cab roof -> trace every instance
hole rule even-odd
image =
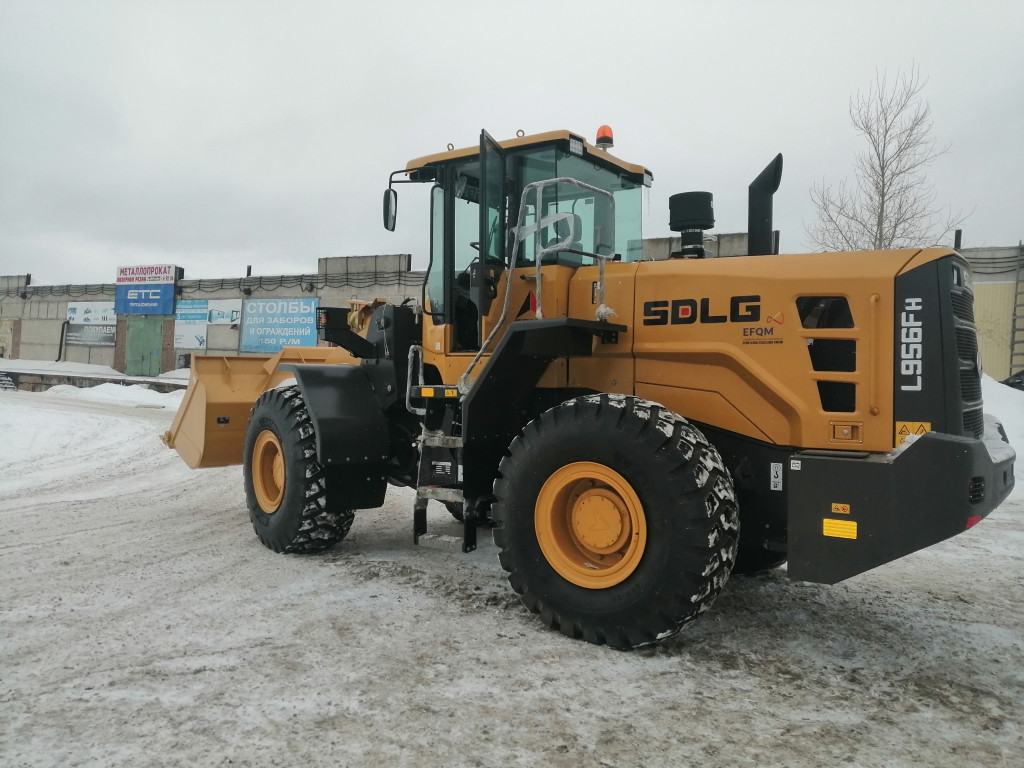
[[[630,163],[620,159],[604,150],[600,150],[586,141],[579,135],[566,130],[559,130],[518,137],[497,142],[503,150],[518,149],[560,142],[568,142],[572,139],[579,141],[583,148],[583,155],[603,165],[609,165],[645,180],[645,185],[649,185],[653,175],[648,169],[641,165]],[[466,158],[478,156],[480,152],[479,145],[458,149],[452,149],[448,151],[429,155],[411,160],[407,163],[406,171],[410,173],[432,166]]]

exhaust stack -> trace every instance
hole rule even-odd
[[[773,221],[773,195],[780,186],[783,162],[782,154],[780,152],[763,170],[748,187],[748,255],[766,255],[774,252]]]

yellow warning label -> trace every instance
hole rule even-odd
[[[854,521],[844,520],[840,520],[825,518],[823,521],[823,536],[850,539],[857,539],[857,523]]]
[[[831,505],[831,510],[832,514],[850,514],[851,510],[851,506],[849,504],[833,503]]]
[[[922,435],[931,431],[931,422],[895,421],[895,446],[901,446],[910,435]]]

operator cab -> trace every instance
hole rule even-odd
[[[642,189],[651,185],[652,174],[642,166],[626,163],[565,130],[522,137],[498,143],[482,130],[480,146],[444,152],[410,161],[405,170],[392,173],[392,183],[432,182],[430,260],[424,288],[424,309],[434,325],[449,324],[453,327],[451,352],[477,352],[484,337],[483,318],[490,312],[502,274],[510,267],[533,275],[538,252],[543,266],[581,267],[597,263],[602,258],[635,262],[642,258]],[[395,193],[389,186],[384,203],[385,227],[394,229]],[[534,187],[537,183],[563,178],[575,180]],[[393,179],[402,172],[408,179]]]

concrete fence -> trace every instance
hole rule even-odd
[[[192,354],[228,355],[249,354],[240,351],[241,313],[223,323],[206,325],[205,349],[175,345],[175,315],[117,316],[112,340],[109,335],[100,343],[68,343],[69,306],[114,304],[115,284],[41,286],[30,284],[27,275],[0,277],[0,357],[84,363],[105,366],[135,375],[153,375],[150,371],[132,370],[131,340],[144,323],[151,325],[152,346],[159,345],[157,373],[185,366]],[[411,271],[411,257],[407,254],[381,255],[319,259],[318,272],[309,274],[218,279],[180,280],[177,284],[177,303],[202,301],[213,302],[316,298],[321,306],[346,306],[349,299],[370,300],[380,298],[399,303],[409,297],[419,298],[425,274]]]

